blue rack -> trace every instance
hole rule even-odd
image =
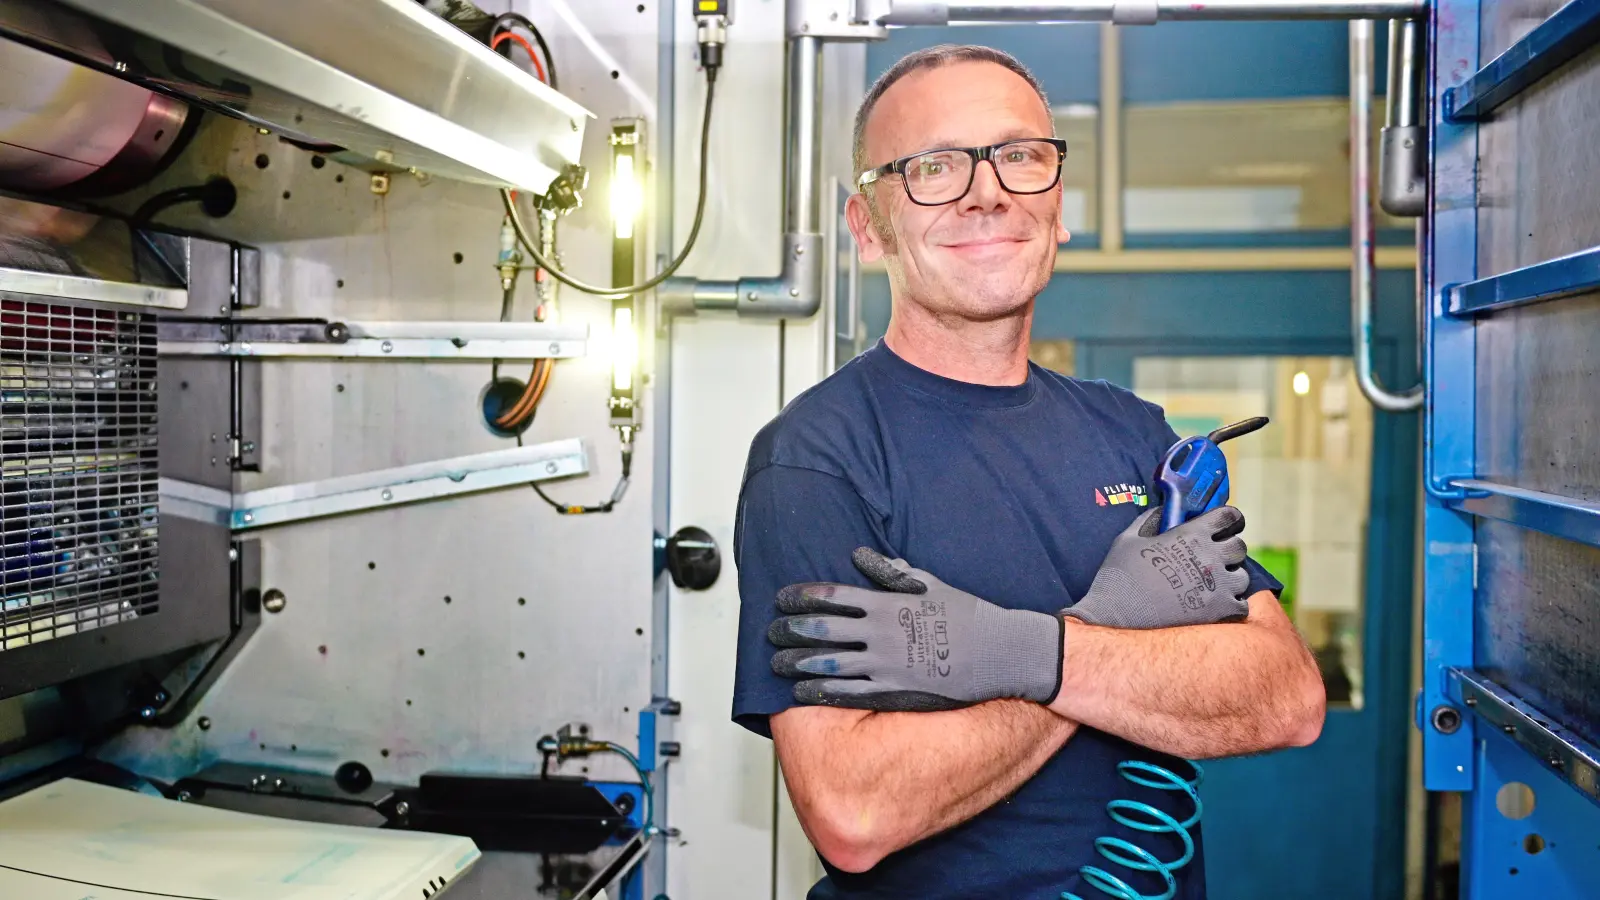
[[[1459,122],[1480,119],[1514,98],[1600,40],[1600,0],[1571,0],[1565,6],[1462,84],[1447,88],[1444,93],[1444,112],[1450,120]]]
[[[1573,0],[1500,55],[1463,80],[1460,73],[1479,67],[1480,23],[1491,19],[1493,0],[1437,0],[1430,21],[1431,95],[1438,98],[1430,124],[1432,187],[1425,266],[1429,316],[1424,345],[1426,371],[1423,658],[1423,685],[1416,712],[1423,737],[1423,782],[1429,790],[1465,792],[1462,875],[1463,898],[1537,897],[1558,900],[1600,896],[1600,748],[1528,699],[1527,689],[1504,671],[1479,668],[1489,607],[1479,583],[1480,544],[1491,522],[1600,548],[1600,502],[1515,485],[1479,472],[1478,438],[1494,435],[1493,407],[1479,408],[1478,328],[1517,307],[1600,293],[1600,247],[1479,279],[1479,123],[1600,41],[1600,0]],[[1523,601],[1532,616],[1541,615],[1532,586]]]

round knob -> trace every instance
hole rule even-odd
[[[706,590],[716,582],[721,570],[720,552],[712,536],[703,529],[693,526],[684,526],[666,541],[666,567],[677,587],[689,590]]]

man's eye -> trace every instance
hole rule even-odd
[[[944,169],[944,164],[936,161],[926,161],[918,164],[916,174],[921,177],[934,177],[943,173]]]

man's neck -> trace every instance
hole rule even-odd
[[[995,386],[1012,386],[1025,383],[1028,373],[1028,353],[1032,314],[1032,304],[1015,316],[989,321],[976,322],[952,317],[936,316],[913,302],[896,303],[884,339],[887,346],[900,358],[928,372],[965,383]]]

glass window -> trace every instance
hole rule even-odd
[[[1053,109],[1057,135],[1068,143],[1067,157],[1062,174],[1062,218],[1064,226],[1075,236],[1095,233],[1098,229],[1099,189],[1099,168],[1098,137],[1099,121],[1098,106],[1091,104],[1071,104]]]
[[[1130,105],[1126,110],[1124,219],[1128,235],[1329,231],[1329,243],[1346,243],[1350,223],[1348,129],[1348,101],[1344,98],[1314,98],[1188,102]],[[1377,143],[1386,112],[1380,97],[1373,103],[1374,181],[1376,185]],[[1413,220],[1391,218],[1375,207],[1377,227],[1411,229]]]
[[[1247,517],[1246,538],[1253,557],[1286,585],[1280,601],[1313,650],[1326,685],[1330,704],[1360,708],[1362,687],[1362,618],[1373,415],[1359,394],[1350,360],[1344,357],[1145,357],[1134,361],[1134,389],[1140,396],[1165,408],[1170,424],[1182,436],[1206,433],[1219,426],[1253,416],[1268,415],[1273,421],[1265,429],[1222,445],[1229,462],[1232,501]]]

